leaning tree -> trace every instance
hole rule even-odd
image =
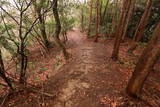
[[[61,41],[59,35],[60,37],[61,28],[61,24],[59,16],[58,7],[58,0],[54,0],[52,3],[52,8],[55,21],[55,27],[56,25],[54,36],[54,40],[55,40],[57,45],[59,46],[62,51],[65,58],[66,59],[70,58],[69,57],[69,55],[64,45]]]
[[[148,23],[149,18],[151,13],[152,5],[152,0],[147,0],[147,1],[146,5],[145,10],[141,18],[137,28],[135,32],[135,34],[133,40],[133,44],[132,42],[130,49],[129,47],[128,52],[132,53],[136,48],[138,45],[138,43],[142,38],[144,34],[145,28]]]
[[[153,67],[157,60],[160,54],[160,22],[155,29],[152,35],[152,38],[147,47],[143,52],[137,64],[130,80],[129,81],[128,85],[126,90],[129,95],[133,96],[137,96],[140,92],[141,91],[145,81],[147,78],[150,72],[152,71]]]
[[[117,60],[118,58],[119,51],[120,45],[122,39],[123,33],[125,29],[125,26],[127,23],[126,24],[127,20],[127,15],[128,17],[130,7],[132,2],[131,1],[133,0],[123,0],[122,8],[120,18],[119,23],[117,27],[117,30],[115,35],[116,35],[114,46],[114,48],[112,54],[112,59]]]

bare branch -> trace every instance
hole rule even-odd
[[[17,24],[19,25],[19,22],[9,13],[1,6],[0,5],[0,9],[2,9],[7,15],[13,19],[16,23]]]
[[[30,4],[27,4],[26,8],[21,12],[25,12],[31,5],[33,1],[34,0],[32,0],[28,3]]]
[[[36,18],[32,25],[31,25],[29,29],[25,34],[24,38],[28,37],[27,36],[32,30],[38,20],[38,18]]]
[[[20,8],[16,2],[17,1],[13,0],[17,8],[15,9],[20,10]]]

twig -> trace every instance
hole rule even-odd
[[[8,85],[1,83],[0,84],[1,86],[8,87]]]
[[[4,103],[8,96],[8,93],[4,98],[0,106],[1,107],[2,107]]]
[[[39,99],[37,99],[38,106],[41,107]]]
[[[42,101],[45,105],[44,98],[44,91],[43,80],[42,83],[42,92],[43,92],[42,97]]]
[[[32,91],[39,94],[43,95],[47,97],[55,97],[56,95],[57,94],[46,93],[48,92],[39,91],[30,87],[25,87]]]
[[[26,85],[21,85],[23,84],[16,83],[16,85],[20,87],[22,89],[26,90],[27,89],[31,91],[36,93],[41,94],[47,97],[55,97],[57,94],[58,93],[54,94],[49,93],[41,91],[40,91],[34,87]]]

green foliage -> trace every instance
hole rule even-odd
[[[14,29],[16,26],[15,24],[7,24],[7,26],[6,26],[8,30]]]
[[[153,0],[153,4],[151,14],[147,25],[145,29],[144,35],[142,41],[146,42],[151,38],[150,36],[152,33],[158,21],[160,21],[160,13],[159,15],[160,9],[160,5],[159,0]],[[146,0],[144,1],[142,1],[137,4],[139,4],[136,8],[132,18],[131,22],[129,23],[128,34],[129,37],[133,37],[135,32],[135,30],[141,18],[145,8],[146,2]]]
[[[80,7],[80,11],[79,9],[80,13],[79,18],[80,25],[82,30],[86,31],[88,29],[89,21],[88,22],[89,18],[88,20],[89,16],[89,8],[86,4],[82,4]]]
[[[100,23],[98,24],[100,25],[99,29],[99,33],[101,34],[112,33],[112,21],[114,12],[115,10],[117,14],[119,11],[114,2],[116,1],[113,2],[106,0],[105,1],[103,0],[100,2],[99,20]],[[91,33],[91,34],[95,34],[96,28],[97,17],[96,8],[95,8],[97,4],[96,1],[97,0],[93,0],[92,7],[93,5],[92,12],[92,24],[89,29],[88,27],[87,30],[90,29]],[[85,18],[86,22],[84,22],[88,24],[88,22],[89,16],[90,12],[91,11],[87,11],[88,15],[85,16],[88,17],[86,20]],[[89,9],[87,7],[87,10],[90,10],[90,8],[88,5]],[[119,19],[118,18],[119,17],[115,17],[118,19],[113,19],[115,20]]]
[[[7,5],[11,4],[9,2],[5,0],[1,0],[0,2],[0,6]]]
[[[39,73],[41,73],[49,69],[47,68],[40,68],[38,72]]]
[[[31,68],[35,68],[35,62],[28,62],[28,67]]]
[[[6,26],[5,26],[1,24],[0,27],[0,34],[1,32],[0,39],[0,47],[2,47],[6,50],[12,55],[15,55],[16,53],[15,47],[13,43],[9,40],[10,37],[7,32],[8,29],[8,32],[14,28],[15,28],[15,25],[13,24],[6,24]]]
[[[0,39],[0,47],[2,47],[8,51],[11,55],[14,55],[16,53],[15,50],[15,49],[10,42],[8,42],[4,36],[1,36]]]
[[[52,36],[53,32],[54,34],[55,28],[55,21],[51,19],[47,20],[45,24],[47,35]]]
[[[60,18],[62,26],[61,34],[62,33],[63,34],[68,33],[66,32],[70,30],[74,27],[75,19],[73,17],[69,18],[70,17],[64,17],[64,16]]]
[[[38,11],[42,11],[40,10],[45,9],[47,8],[49,4],[49,0],[34,0],[33,4],[35,9]]]
[[[4,25],[0,25],[0,31],[3,35],[4,31],[5,33],[7,28],[7,30],[11,30],[15,28],[15,24],[8,24],[10,23],[6,24],[6,28]]]
[[[57,70],[61,68],[64,64],[64,62],[62,60],[61,56],[57,55],[59,56],[56,56],[56,63],[54,65],[55,70]]]

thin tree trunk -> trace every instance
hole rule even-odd
[[[81,11],[81,31],[84,32],[84,11],[82,6]]]
[[[99,25],[101,25],[102,19],[102,8],[103,0],[100,0],[99,9]]]
[[[10,88],[11,89],[13,90],[12,84],[9,78],[6,77],[4,65],[1,53],[1,49],[0,52],[0,75],[3,79],[8,85]]]
[[[130,80],[129,81],[128,85],[126,90],[129,95],[133,96],[137,96],[140,92],[141,91],[145,81],[147,78],[155,63],[158,58],[158,57],[160,54],[160,29],[159,31],[160,27],[160,22],[154,31],[153,35],[152,33],[152,38],[147,47],[143,52],[137,64]]]
[[[20,63],[21,61],[20,66],[21,64],[20,73],[20,77],[19,82],[22,84],[26,84],[26,78],[27,80],[26,76],[27,62],[28,64],[27,56],[25,54],[25,50],[23,49],[25,49],[24,45],[24,41],[22,41],[19,53],[20,57]]]
[[[142,38],[143,37],[145,28],[148,22],[152,7],[152,0],[148,0],[146,6],[145,10],[143,14],[139,24],[137,28],[134,36],[133,43],[132,42],[130,49],[129,47],[128,52],[132,53],[137,47],[138,46],[137,43],[138,45],[137,41],[138,43]]]
[[[18,49],[18,53],[20,56],[20,75],[19,82],[22,84],[26,84],[26,75],[27,61],[27,56],[25,56],[25,42],[24,44],[25,38],[23,36],[22,26],[23,24],[23,13],[24,15],[23,10],[21,7],[20,14],[20,18],[19,31],[20,45]]]
[[[117,12],[119,7],[118,6],[119,1],[118,0],[114,0],[116,1],[113,3],[115,3],[115,7],[113,12],[112,15],[113,13],[112,18],[112,36],[115,36],[115,32],[117,27],[117,23],[115,22],[117,22],[118,12]]]
[[[103,13],[100,21],[100,25],[102,25],[104,21],[106,15],[107,9],[109,2],[109,0],[107,0],[105,7],[105,9]]]
[[[127,31],[129,22],[131,20],[134,8],[136,1],[137,0],[132,0],[131,3],[131,4],[128,15],[127,16],[126,23],[124,29],[123,36],[122,37],[122,41],[124,41]]]
[[[68,52],[67,52],[65,47],[62,43],[59,37],[61,30],[61,25],[60,21],[57,7],[58,5],[57,1],[59,1],[57,0],[55,1],[53,1],[53,5],[54,3],[53,8],[53,12],[56,24],[56,26],[54,38],[56,42],[56,43],[62,50],[63,54],[66,60],[67,59],[69,58]]]
[[[39,27],[43,41],[42,41],[46,48],[50,48],[51,47],[49,41],[47,37],[45,26],[45,20],[42,14],[41,13],[43,9],[43,5],[42,5],[44,1],[40,1],[40,3],[37,3],[39,2],[35,0],[33,3],[34,9],[38,17],[40,26]]]
[[[90,36],[91,28],[92,20],[92,16],[93,6],[93,2],[94,1],[90,0],[90,16],[89,21],[88,32],[88,36]]]
[[[46,48],[50,48],[50,44],[48,39],[47,36],[45,28],[45,22],[43,16],[42,17],[41,13],[37,13],[38,15],[39,20],[40,24],[40,27],[41,35],[43,39],[44,44]]]
[[[99,0],[97,0],[97,4],[96,2],[97,6],[96,11],[96,36],[94,42],[98,42],[99,32]]]
[[[114,48],[112,54],[112,59],[117,60],[118,59],[119,49],[122,38],[123,33],[125,24],[126,22],[126,18],[129,11],[130,6],[131,2],[131,0],[124,0],[123,3],[122,11],[120,16],[120,20],[118,26],[118,28],[116,32],[116,37],[114,45]]]

